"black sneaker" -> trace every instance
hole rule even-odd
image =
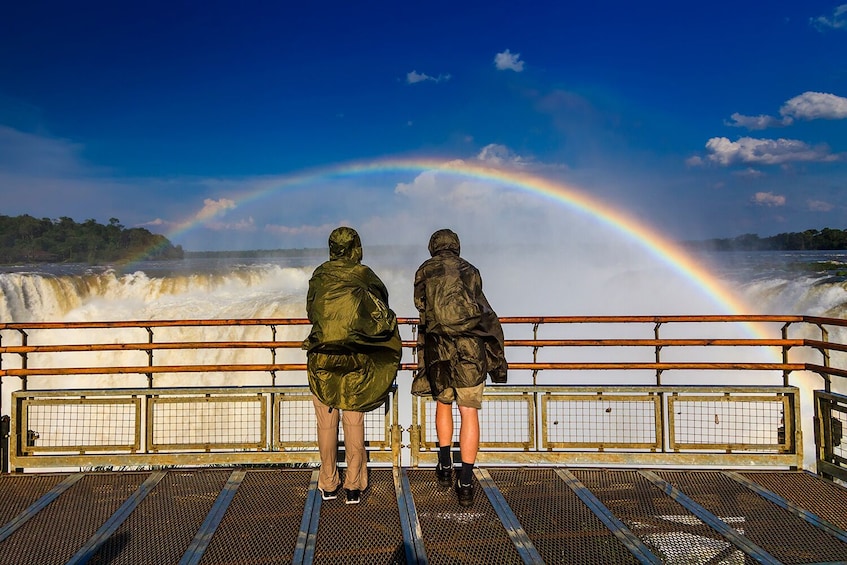
[[[337,498],[340,490],[342,489],[340,483],[335,489],[331,491],[327,491],[323,489],[319,489],[321,493],[322,500],[332,500]]]
[[[361,500],[361,491],[358,489],[346,489],[346,504],[359,504]]]
[[[464,507],[468,507],[472,506],[474,497],[474,489],[473,484],[463,484],[457,479],[455,486],[459,504]]]
[[[443,487],[450,487],[452,484],[452,480],[453,470],[452,466],[444,468],[439,463],[436,467],[435,471],[437,479],[439,485]]]

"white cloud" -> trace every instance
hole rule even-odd
[[[727,121],[726,124],[733,127],[743,127],[749,130],[760,130],[783,125],[787,125],[784,121],[774,117],[766,115],[750,116],[743,115],[736,112],[731,115],[731,121]]]
[[[771,192],[757,192],[751,198],[751,202],[759,206],[774,207],[780,207],[786,205],[786,197],[782,195],[776,195]]]
[[[477,156],[477,160],[481,161],[484,163],[499,166],[507,165],[510,166],[523,167],[527,165],[528,161],[505,146],[500,144],[489,144],[480,151]]]
[[[448,74],[444,75],[440,74],[437,78],[423,73],[419,73],[414,70],[406,74],[406,84],[414,84],[427,81],[436,82],[436,83],[449,80],[452,76]]]
[[[786,101],[780,109],[781,118],[767,115],[750,116],[737,113],[731,114],[731,120],[725,122],[728,126],[743,127],[749,130],[761,130],[773,127],[790,126],[796,119],[807,120],[823,119],[832,120],[843,119],[847,118],[847,99],[830,93],[826,93],[807,91]]]
[[[508,48],[504,52],[498,53],[495,56],[494,61],[495,65],[498,70],[511,70],[517,72],[522,72],[524,69],[524,61],[521,61],[519,53],[512,54]]]
[[[847,29],[847,4],[841,4],[835,8],[832,17],[821,16],[810,18],[810,24],[821,31],[828,29]]]
[[[209,199],[205,199],[203,208],[195,215],[195,220],[204,221],[222,214],[227,210],[236,208],[236,204],[233,200],[226,198],[221,198],[217,200]]]
[[[757,169],[749,167],[741,171],[737,171],[735,174],[740,177],[748,178],[753,179],[760,178],[764,176],[763,172]]]
[[[824,201],[816,200],[808,200],[807,205],[809,210],[815,212],[828,212],[835,208],[833,204]]]
[[[811,120],[816,119],[847,119],[847,99],[833,94],[817,92],[806,92],[787,101],[780,110],[781,114],[787,118],[791,118]]]
[[[813,147],[802,141],[790,139],[760,139],[748,137],[743,137],[734,142],[725,137],[713,137],[706,144],[706,148],[709,154],[706,158],[711,162],[725,166],[742,163],[769,165],[782,164],[793,162],[825,162],[841,160],[839,156],[831,154],[828,147],[824,145]]]

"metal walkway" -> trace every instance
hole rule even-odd
[[[643,563],[777,563],[798,564],[847,563],[847,489],[804,471],[701,471],[533,467],[476,469],[477,496],[473,508],[460,508],[452,490],[437,486],[432,469],[378,468],[370,470],[370,486],[359,505],[345,505],[343,491],[337,500],[321,501],[313,469],[250,467],[139,471],[0,475],[0,564],[173,564],[346,563],[378,564]]]

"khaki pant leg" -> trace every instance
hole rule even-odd
[[[344,478],[344,488],[352,490],[364,490],[368,487],[367,466],[367,456],[364,441],[364,413],[344,409],[341,420],[344,427],[344,441],[347,466]]]
[[[314,394],[312,398],[316,414],[318,444],[321,462],[318,484],[319,488],[326,491],[332,491],[339,485],[340,481],[337,466],[339,410],[330,411]]]

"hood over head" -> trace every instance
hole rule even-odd
[[[458,256],[460,253],[460,242],[457,234],[449,229],[442,229],[433,233],[430,239],[428,248],[432,257],[442,252],[447,252],[452,253]]]
[[[361,241],[359,235],[353,228],[345,227],[339,227],[332,231],[329,237],[328,243],[329,247],[329,255],[331,260],[343,258],[347,258],[357,262],[361,261],[363,255]]]

